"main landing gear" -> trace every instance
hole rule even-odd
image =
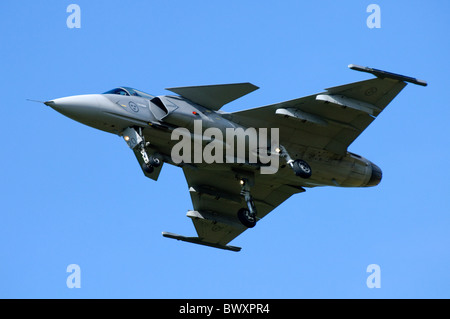
[[[256,224],[257,220],[257,213],[255,205],[252,197],[250,193],[250,187],[247,179],[244,178],[240,180],[241,190],[240,194],[243,196],[247,206],[247,208],[241,208],[237,214],[238,218],[243,225],[249,228],[253,228]]]
[[[158,157],[154,156],[148,156],[147,151],[147,147],[151,144],[145,141],[145,138],[142,132],[141,126],[136,129],[131,127],[124,130],[123,135],[124,139],[127,143],[130,148],[140,153],[142,160],[142,168],[145,173],[150,174],[154,171],[154,168],[161,166],[161,161]]]
[[[245,226],[249,228],[253,228],[256,224],[257,220],[257,212],[255,204],[253,198],[250,193],[250,184],[247,178],[241,178],[240,181],[241,189],[240,193],[244,198],[247,207],[239,209],[237,216],[240,222]],[[301,159],[293,160],[289,154],[281,144],[276,150],[277,153],[286,160],[287,164],[291,167],[295,174],[295,175],[305,179],[311,177],[312,172],[311,168],[308,163]]]
[[[308,163],[303,160],[299,159],[295,160],[292,159],[289,154],[286,150],[281,144],[276,150],[277,153],[286,160],[287,164],[292,168],[296,176],[298,176],[306,179],[310,177],[311,177],[312,172],[311,168]]]

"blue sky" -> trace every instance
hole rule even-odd
[[[0,191],[0,298],[450,298],[449,116],[450,111],[447,100],[450,44],[447,36],[450,26],[449,1],[266,1],[79,1],[73,2],[81,7],[81,29],[69,29],[66,24],[68,1],[1,1],[0,68],[3,80],[1,110],[5,130],[2,140]],[[192,206],[182,171],[166,164],[158,182],[145,179],[131,151],[120,138],[79,124],[44,106],[25,99],[46,100],[71,95],[103,92],[117,86],[131,86],[156,95],[168,94],[165,87],[242,82],[250,82],[262,88],[224,107],[228,112],[282,101],[320,92],[325,88],[371,78],[371,75],[348,70],[350,62],[426,79],[429,87],[408,85],[367,130],[348,149],[367,157],[383,169],[383,180],[378,187],[363,189],[316,188],[290,198],[251,230],[247,231],[230,244],[243,247],[239,254],[175,241],[161,237],[162,230],[194,236],[193,224],[185,215]],[[368,29],[366,7],[373,2],[381,7],[381,29]],[[66,288],[67,267],[75,263],[81,268],[81,288]],[[378,264],[381,270],[381,288],[369,289],[366,284],[369,264]]]

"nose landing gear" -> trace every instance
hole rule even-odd
[[[154,156],[152,156],[148,157],[145,147],[141,147],[140,152],[142,156],[144,163],[142,164],[142,168],[146,173],[151,174],[154,170],[154,168],[156,168],[160,166],[161,164],[161,160],[158,158]]]
[[[148,156],[147,152],[147,148],[150,143],[145,141],[144,136],[142,132],[142,128],[138,127],[138,132],[135,128],[129,127],[123,133],[124,140],[126,141],[128,146],[133,150],[135,150],[139,152],[141,156],[142,162],[142,168],[145,173],[150,174],[154,171],[154,168],[161,166],[161,161],[158,157],[154,156]]]

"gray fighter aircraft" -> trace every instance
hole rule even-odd
[[[198,237],[187,237],[163,231],[163,236],[188,242],[234,251],[242,249],[228,244],[245,230],[254,227],[256,223],[292,195],[303,192],[308,188],[319,186],[368,187],[378,185],[383,177],[380,168],[363,157],[348,151],[348,147],[368,126],[409,82],[424,86],[428,85],[425,81],[371,68],[354,65],[348,65],[352,69],[373,74],[376,78],[326,89],[325,92],[266,106],[228,113],[220,110],[222,106],[259,88],[249,83],[168,88],[177,95],[155,96],[127,87],[120,87],[101,94],[71,96],[43,102],[69,118],[95,128],[123,137],[136,156],[146,177],[157,180],[164,163],[182,167],[188,184],[193,207],[186,215],[193,221]],[[281,160],[272,174],[262,174],[260,170],[265,164],[261,162],[237,161],[227,161],[214,163],[178,161],[173,159],[173,149],[178,141],[173,139],[173,132],[182,127],[191,132],[195,122],[200,120],[204,129],[214,128],[224,133],[227,128],[278,128],[278,141],[269,141],[265,150],[268,156],[277,156]],[[200,137],[202,146],[215,139]],[[244,145],[250,147],[247,138]]]

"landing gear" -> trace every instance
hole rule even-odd
[[[123,131],[123,136],[129,147],[135,151],[140,153],[142,161],[142,168],[145,173],[150,174],[154,171],[154,167],[155,169],[161,165],[161,161],[158,157],[154,156],[148,156],[147,152],[147,148],[150,143],[145,141],[144,135],[143,135],[141,126],[136,129],[131,127],[130,127]]]
[[[285,159],[287,163],[293,170],[296,176],[302,177],[302,178],[306,179],[310,177],[311,177],[312,172],[311,168],[308,163],[303,160],[299,159],[295,160],[292,159],[289,154],[286,150],[281,144],[276,150],[279,155]]]
[[[143,169],[145,173],[150,174],[154,171],[154,168],[156,168],[160,166],[161,165],[161,161],[158,157],[152,156],[148,157],[145,150],[144,149],[145,156],[141,150],[141,152],[144,162],[142,165],[142,169]],[[148,159],[148,161],[146,163],[145,157],[149,158]]]
[[[241,190],[240,194],[243,196],[247,206],[247,208],[241,208],[237,214],[238,218],[243,225],[249,228],[253,228],[256,224],[257,220],[257,214],[256,207],[254,203],[253,199],[250,193],[250,187],[247,179],[240,179]]]
[[[256,224],[256,216],[253,215],[255,214],[251,214],[249,210],[245,208],[241,208],[238,212],[238,217],[241,223],[248,228],[253,228]]]
[[[145,163],[142,164],[142,169],[145,173],[149,174],[153,173],[154,169],[154,167]]]
[[[161,165],[161,161],[158,157],[152,156],[149,159],[149,163],[152,167],[156,167],[155,168],[160,166]]]
[[[291,166],[297,176],[304,178],[309,178],[311,175],[311,167],[305,161],[301,160],[295,160],[292,164]]]

